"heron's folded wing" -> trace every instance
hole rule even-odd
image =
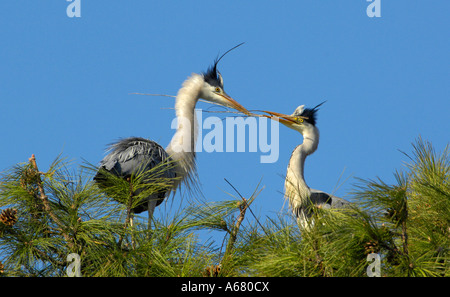
[[[342,198],[337,197],[321,191],[317,190],[311,189],[311,194],[310,199],[313,204],[316,205],[324,204],[331,208],[344,208],[348,206],[348,205],[352,203]]]

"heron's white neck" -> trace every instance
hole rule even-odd
[[[303,202],[310,194],[310,189],[306,183],[304,177],[304,165],[307,156],[315,152],[318,146],[319,140],[319,131],[316,127],[312,126],[313,128],[303,131],[303,143],[297,146],[292,153],[288,166],[285,185],[285,196],[289,198],[290,206],[294,209],[299,208]]]
[[[181,181],[195,171],[195,146],[197,135],[197,131],[198,127],[195,115],[195,106],[199,98],[201,89],[203,85],[204,81],[203,77],[198,74],[192,74],[183,84],[176,97],[175,109],[178,123],[176,132],[166,150],[167,152],[176,163],[177,173]]]

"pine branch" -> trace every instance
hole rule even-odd
[[[259,184],[249,199],[247,199],[241,195],[237,189],[227,180],[225,179],[228,184],[237,192],[240,197],[242,201],[237,202],[237,208],[239,209],[239,213],[236,219],[235,223],[233,227],[229,232],[230,236],[226,246],[224,254],[220,262],[226,268],[221,271],[228,271],[227,265],[225,263],[232,261],[231,264],[236,260],[239,262],[239,259],[232,259],[235,257],[232,257],[233,253],[240,229],[242,223],[245,217],[246,211],[248,209],[250,209],[250,205],[261,191],[260,189],[258,192]],[[234,264],[230,265],[234,267]],[[255,218],[260,224],[256,217]],[[266,232],[264,228],[262,229]]]
[[[236,220],[235,227],[231,230],[230,234],[230,238],[227,245],[225,252],[224,258],[231,253],[232,250],[236,241],[240,226],[245,217],[245,214],[248,207],[247,200],[243,197],[242,196],[243,202],[241,203],[238,202],[238,205],[240,212]]]
[[[250,207],[249,203],[247,203],[247,201],[233,185],[225,178],[224,179],[236,192],[247,206],[252,215],[255,219],[258,224],[267,236],[267,233],[265,229],[253,212]],[[252,197],[256,197],[256,194],[255,196],[256,191],[255,189],[255,194],[254,192],[252,196]],[[256,188],[257,190],[259,187],[259,183]],[[262,191],[262,188],[258,193]]]
[[[44,209],[49,215],[58,227],[58,229],[61,233],[65,239],[69,247],[69,248],[73,249],[74,247],[73,239],[65,232],[64,227],[64,226],[59,219],[54,213],[51,208],[47,195],[45,193],[42,181],[40,176],[41,174],[38,169],[35,156],[33,153],[30,159],[29,157],[29,161],[35,171],[37,181],[36,181],[39,189],[40,197],[41,200],[44,206]]]

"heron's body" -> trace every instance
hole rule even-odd
[[[195,106],[200,98],[225,106],[231,107],[248,114],[247,110],[225,93],[223,89],[223,79],[217,69],[217,64],[223,55],[204,74],[193,73],[183,84],[176,97],[175,108],[178,123],[177,130],[165,151],[158,143],[147,139],[134,137],[121,140],[111,145],[108,153],[100,163],[100,170],[94,178],[101,188],[103,182],[102,169],[125,179],[142,171],[149,171],[157,167],[156,175],[152,171],[152,178],[143,179],[143,183],[152,184],[158,176],[171,180],[170,189],[164,189],[145,198],[142,203],[131,210],[136,213],[148,210],[149,214],[149,227],[154,209],[159,204],[174,190],[182,183],[190,187],[197,187],[197,177],[195,159],[195,145],[197,134],[197,125],[195,117]],[[140,194],[136,190],[135,195]]]
[[[299,225],[307,229],[311,224],[310,218],[313,212],[312,207],[331,208],[342,208],[347,206],[350,202],[319,190],[311,189],[306,183],[304,176],[304,167],[306,158],[317,150],[319,142],[319,131],[316,125],[316,110],[321,104],[312,109],[305,109],[303,105],[298,107],[294,113],[290,116],[272,112],[269,113],[279,118],[280,122],[289,127],[300,132],[303,136],[303,143],[297,146],[294,150],[292,154],[288,165],[285,182],[285,198],[289,201],[289,205],[297,219]]]
[[[349,202],[341,198],[334,196],[322,191],[310,188],[306,183],[304,176],[304,168],[306,157],[315,152],[318,146],[319,140],[319,131],[315,126],[309,131],[304,133],[303,136],[304,141],[294,149],[289,162],[286,175],[285,186],[285,195],[293,212],[298,219],[300,225],[304,227],[308,224],[307,222],[312,213],[311,206],[326,208],[341,208],[348,204]]]

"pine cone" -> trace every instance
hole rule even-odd
[[[377,241],[371,240],[368,242],[366,242],[365,249],[365,254],[378,253],[379,251],[379,245]]]
[[[206,268],[203,274],[205,278],[206,277],[217,277],[219,274],[221,269],[221,265],[220,264],[218,265],[214,265],[206,267]]]
[[[11,227],[12,226],[17,222],[17,210],[15,209],[7,208],[2,211],[0,215],[0,222],[7,226]]]

